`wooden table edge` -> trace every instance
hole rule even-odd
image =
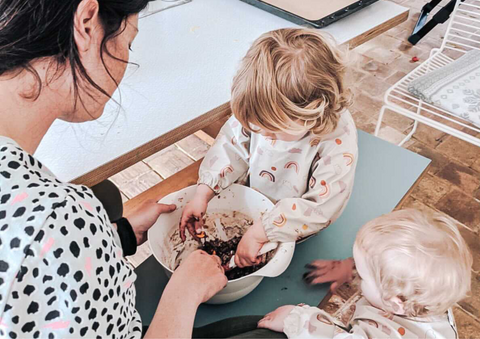
[[[208,126],[217,120],[230,114],[230,104],[227,102],[180,126],[169,132],[134,149],[115,159],[108,162],[85,174],[71,181],[76,184],[82,184],[90,187],[110,177],[144,159],[196,132]],[[396,26],[408,19],[409,9],[406,7],[404,12],[372,29],[342,44],[347,45],[352,49],[370,40]]]

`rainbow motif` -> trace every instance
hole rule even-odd
[[[250,134],[243,126],[242,128],[242,133],[246,138],[250,138]]]
[[[322,323],[329,325],[333,325],[333,324],[325,315],[319,314],[317,316],[317,320]]]
[[[229,165],[225,166],[225,167],[221,169],[220,173],[220,177],[222,178],[227,177],[225,176],[229,173],[233,173],[234,172],[234,168],[230,165]]]
[[[312,189],[315,187],[316,183],[316,179],[313,177],[311,177],[309,184]]]
[[[270,137],[267,137],[264,139],[270,142],[272,146],[275,146],[276,142],[276,139],[274,139]]]
[[[294,169],[297,174],[299,173],[299,164],[297,162],[293,161],[288,161],[290,162],[287,162],[284,168],[287,169]]]
[[[346,160],[346,165],[348,166],[352,165],[353,161],[354,163],[354,158],[353,154],[348,153],[344,153],[343,156]]]
[[[321,141],[320,138],[312,138],[309,143],[310,143],[311,148],[312,147],[314,147],[318,146],[318,145],[320,142]]]
[[[289,152],[289,153],[296,154],[300,154],[302,153],[302,149],[298,148],[292,148],[294,149],[290,149]]]
[[[320,194],[319,193],[320,197],[327,198],[330,193],[330,188],[328,184],[323,180],[321,182],[322,190]]]
[[[232,145],[236,145],[237,144],[237,140],[235,136],[234,135],[231,139],[231,141]]]
[[[271,182],[275,182],[275,176],[271,173],[267,171],[263,170],[262,170],[259,175],[261,176],[259,177],[263,177],[269,179]]]
[[[277,227],[282,227],[286,224],[287,220],[284,214],[280,214],[278,217],[273,220],[273,224]]]

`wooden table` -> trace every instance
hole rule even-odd
[[[191,134],[212,124],[229,113],[230,83],[240,60],[254,40],[264,32],[285,27],[297,27],[292,23],[237,0],[193,0],[193,2],[141,19],[139,25],[140,32],[133,45],[130,61],[140,64],[140,69],[131,65],[114,98],[122,104],[121,110],[112,100],[108,105],[103,116],[97,121],[74,125],[56,121],[43,140],[34,156],[40,160],[61,179],[91,186],[111,176]],[[388,1],[380,1],[323,29],[333,35],[340,43],[349,44],[352,49],[406,20],[408,16],[408,9]]]

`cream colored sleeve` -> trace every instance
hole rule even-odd
[[[214,144],[209,150],[200,167],[198,183],[207,185],[217,194],[229,186],[247,173],[249,166],[250,133],[246,131],[233,115],[224,125],[220,131]]]
[[[272,210],[263,216],[262,222],[269,240],[276,242],[289,242],[299,240],[315,234],[327,227],[339,217],[349,200],[353,186],[357,153],[356,144],[346,149],[341,147],[334,148],[330,154],[325,155],[312,166],[312,174],[309,181],[309,190],[300,198],[288,198],[280,200]]]

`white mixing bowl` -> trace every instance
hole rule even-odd
[[[262,268],[252,274],[234,280],[230,280],[225,288],[207,302],[211,304],[222,304],[232,302],[245,296],[255,289],[265,277],[276,277],[283,273],[289,265],[293,257],[295,242],[280,244],[270,261]],[[173,270],[166,264],[170,255],[167,244],[174,229],[178,228],[179,221],[184,207],[194,196],[196,186],[191,186],[171,194],[158,201],[165,204],[177,204],[177,209],[173,213],[161,215],[154,225],[148,232],[149,244],[153,254],[164,269],[169,277],[173,274]],[[209,203],[207,214],[222,211],[236,211],[244,214],[255,220],[259,219],[261,215],[273,207],[272,202],[260,193],[246,186],[233,184]]]

